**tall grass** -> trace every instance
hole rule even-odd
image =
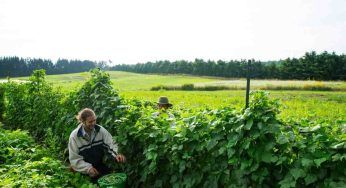
[[[280,109],[281,112],[279,116],[283,119],[297,118],[322,119],[333,121],[335,121],[340,119],[346,122],[346,92],[320,91],[290,91],[279,90],[275,91],[270,91],[270,97],[278,99],[282,105]],[[226,106],[240,109],[245,106],[245,90],[203,91],[167,91],[161,90],[159,91],[126,91],[119,93],[126,98],[138,98],[136,99],[156,102],[159,96],[167,96],[175,108],[185,107],[193,109],[214,108],[226,107]]]
[[[269,90],[291,90],[312,91],[346,91],[346,88],[341,88],[331,87],[326,85],[321,82],[317,82],[317,83],[306,84],[302,85],[275,85],[269,84],[261,86],[252,86],[252,89]],[[245,86],[233,85],[212,85],[196,86],[193,84],[184,84],[180,86],[174,86],[160,85],[151,87],[151,91],[165,90],[169,91],[172,90],[193,91],[207,91],[228,90],[245,90],[246,88]]]

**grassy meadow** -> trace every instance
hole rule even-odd
[[[127,98],[134,98],[142,100],[155,101],[160,95],[168,96],[175,108],[183,107],[192,108],[216,108],[226,106],[230,106],[239,109],[245,106],[245,93],[246,79],[229,79],[213,77],[202,77],[183,75],[152,75],[131,73],[115,71],[109,71],[111,79],[115,88],[119,90],[121,96]],[[255,90],[262,89],[269,90],[271,97],[279,100],[281,104],[281,112],[280,116],[284,119],[295,118],[322,119],[346,121],[346,82],[339,81],[333,82],[321,81],[304,81],[258,80],[251,80],[251,90]],[[48,75],[47,80],[57,89],[66,92],[76,89],[81,86],[90,77],[90,73],[80,73],[57,75]],[[151,87],[160,85],[179,86],[183,84],[193,84],[197,86],[217,85],[228,86],[235,90],[209,91],[150,91]],[[337,91],[307,91],[311,86],[332,88]],[[12,79],[27,80],[29,77],[14,78]]]

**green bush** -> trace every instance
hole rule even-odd
[[[4,84],[0,84],[0,122],[4,121],[3,120],[3,116],[5,109],[5,95],[4,97],[5,93],[5,88]]]
[[[190,91],[194,90],[201,91],[208,91],[225,90],[231,90],[242,89],[242,88],[223,86],[201,86],[195,87],[194,84],[185,84],[181,86],[165,86],[163,85],[155,86],[150,89],[151,91],[166,90],[183,90]]]
[[[345,165],[346,161],[345,126],[331,125],[321,122],[318,126],[313,122],[307,123],[303,121],[293,123],[283,122],[277,118],[279,105],[277,101],[269,99],[268,94],[264,92],[253,92],[249,108],[238,111],[231,108],[196,110],[182,109],[178,111],[171,110],[175,117],[175,126],[172,128],[170,121],[163,117],[153,117],[152,113],[156,111],[151,104],[138,101],[124,100],[120,98],[116,90],[112,88],[108,74],[96,69],[91,72],[92,78],[79,90],[64,96],[50,90],[43,78],[44,74],[38,73],[31,79],[31,83],[21,84],[9,84],[6,88],[6,95],[8,102],[6,109],[6,121],[15,127],[24,128],[38,137],[45,132],[46,146],[61,144],[61,150],[66,149],[69,133],[78,125],[75,116],[78,111],[85,107],[89,107],[95,110],[98,117],[98,123],[104,126],[109,130],[116,140],[122,153],[126,155],[128,163],[121,167],[128,176],[128,182],[131,187],[283,187],[335,187],[346,184]],[[29,159],[37,159],[45,153],[40,151],[32,157],[28,147],[23,145],[25,152],[3,151],[11,156],[3,160],[7,163],[18,158]],[[28,166],[19,165],[20,171],[30,174],[33,165],[39,169],[46,165],[48,169],[47,175],[51,176],[49,169],[59,166],[49,159],[44,159],[42,163],[36,163],[28,162]],[[13,182],[17,176],[26,176],[4,166],[8,175],[6,182]],[[43,113],[54,112],[50,119]],[[45,178],[42,174],[37,174],[38,179]],[[37,181],[34,177],[27,181]],[[53,185],[48,183],[41,186]]]
[[[68,171],[68,168],[63,165],[60,161],[51,157],[50,151],[35,144],[34,141],[27,133],[18,130],[14,131],[7,131],[0,128],[0,168],[1,172],[0,177],[1,178],[0,187],[96,187],[90,181],[88,177],[73,173]]]
[[[153,86],[150,90],[152,91],[167,90],[182,90],[180,86],[168,86],[161,85],[157,86]]]
[[[224,90],[232,90],[230,89],[234,90],[239,89],[235,87],[233,88],[225,86],[204,86],[202,87],[195,87],[195,90],[207,91],[211,91]]]
[[[181,87],[182,90],[194,90],[194,84],[183,84]]]
[[[113,87],[108,74],[98,69],[94,69],[90,71],[91,75],[91,79],[86,82],[79,91],[72,92],[68,95],[65,101],[63,101],[62,105],[64,109],[63,113],[61,115],[61,120],[58,124],[66,128],[61,128],[64,130],[58,130],[58,132],[63,132],[62,137],[67,141],[72,130],[76,127],[78,123],[75,117],[78,113],[78,112],[84,108],[90,108],[94,110],[97,116],[97,122],[105,127],[111,131],[115,130],[115,121],[121,117],[122,108],[126,108],[126,106],[122,105],[122,100],[117,91]]]
[[[50,84],[45,81],[45,70],[38,70],[33,72],[33,75],[29,78],[29,82],[25,83],[21,83],[9,82],[6,87],[6,91],[5,95],[8,102],[6,110],[6,117],[5,121],[7,126],[13,129],[21,129],[30,130],[30,133],[36,138],[41,139],[46,133],[47,127],[55,127],[57,122],[59,113],[62,109],[60,103],[63,95],[53,90]]]
[[[269,100],[267,93],[261,92],[252,93],[252,99],[249,108],[241,112],[228,108],[196,112],[185,118],[176,118],[176,127],[172,128],[167,120],[163,118],[153,118],[149,115],[154,113],[154,109],[133,107],[129,108],[129,113],[140,115],[136,117],[128,116],[118,122],[118,133],[116,138],[121,147],[128,158],[129,163],[125,168],[132,186],[155,187],[218,187],[222,186],[231,187],[255,187],[259,185],[265,187],[302,187],[306,186],[319,187],[328,187],[338,185],[344,185],[346,181],[344,169],[346,158],[344,140],[345,134],[340,127],[335,127],[328,125],[324,125],[319,129],[314,128],[308,133],[300,133],[302,122],[292,127],[277,119],[278,107],[277,101]]]

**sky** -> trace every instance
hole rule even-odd
[[[186,60],[191,61],[197,58],[208,60],[228,60],[251,59],[264,61],[284,59],[290,57],[301,57],[306,52],[315,51],[319,53],[325,51],[346,54],[346,0],[340,0],[173,0],[29,0],[0,0],[0,57],[7,56],[13,56],[50,59],[54,61],[60,58],[101,61],[110,61],[114,64],[123,64],[144,63],[149,61],[168,60]]]

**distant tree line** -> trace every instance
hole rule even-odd
[[[91,69],[98,67],[105,69],[108,67],[106,62],[102,61],[101,62],[97,62],[86,60],[80,61],[82,60],[74,60],[60,59],[53,63],[50,59],[30,58],[8,57],[0,57],[0,77],[8,77],[28,76],[32,74],[34,70],[45,69],[47,74],[58,74],[73,73],[89,71]]]
[[[278,79],[319,80],[346,80],[346,55],[338,55],[333,52],[333,53],[324,52],[320,54],[316,54],[313,50],[313,52],[307,52],[302,58],[289,58],[282,60],[266,62],[256,61],[252,61],[251,74],[253,78],[264,79]],[[247,71],[247,64],[248,60],[244,60],[236,61],[238,60],[224,61],[220,60],[216,61],[205,61],[202,59],[196,59],[192,62],[190,62],[183,60],[171,62],[166,60],[166,61],[149,62],[142,64],[139,63],[134,65],[122,64],[111,67],[111,70],[124,71],[139,73],[185,74],[189,74],[201,76],[213,76],[237,78],[242,78],[246,77]]]
[[[160,61],[134,64],[134,65],[125,64],[117,65],[110,67],[105,61],[97,62],[86,60],[75,60],[59,59],[54,63],[48,59],[37,59],[13,57],[0,57],[0,77],[6,77],[29,76],[34,70],[41,69],[45,69],[47,74],[60,74],[82,72],[98,67],[104,70],[113,70],[140,73],[173,74],[188,74],[202,76],[213,76],[235,78],[242,78],[246,77],[247,71],[247,64],[248,60],[238,60],[224,61],[220,60],[216,61],[197,59],[191,62],[183,60],[171,62],[169,61]],[[279,79],[320,80],[346,80],[346,54],[338,55],[334,53],[323,52],[317,55],[315,51],[305,53],[304,57],[296,58],[289,58],[282,60],[262,62],[260,61],[252,61],[251,72],[252,78],[265,79]]]

